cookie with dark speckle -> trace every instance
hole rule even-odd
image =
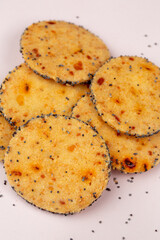
[[[143,137],[152,135],[160,130],[160,71],[158,67],[146,59],[140,57],[130,56],[123,56],[111,59],[99,69],[94,77],[92,82],[91,89],[93,96],[93,101],[97,109],[99,114],[105,122],[106,122],[112,127],[121,132],[125,133],[129,135],[134,135],[138,137]]]
[[[56,213],[66,214],[78,212],[90,205],[100,197],[108,182],[110,170],[110,160],[108,151],[104,140],[87,124],[77,119],[49,114],[31,120],[26,124],[20,128],[11,140],[9,146],[7,154],[5,156],[5,168],[9,182],[17,193],[29,202],[38,207],[45,210]]]
[[[48,114],[51,112],[57,114],[70,115],[71,109],[76,102],[89,90],[87,84],[82,84],[75,86],[71,86],[59,84],[51,80],[42,78],[42,77],[36,74],[30,69],[28,68],[26,64],[23,64],[13,70],[7,77],[2,84],[1,90],[0,91],[1,109],[5,117],[12,122],[17,126],[19,126],[23,124],[31,118],[43,114]]]
[[[85,82],[91,79],[93,75],[96,71],[110,56],[108,49],[101,39],[82,27],[78,26],[74,24],[62,21],[40,21],[42,22],[35,23],[28,27],[24,32],[21,39],[21,50],[24,59],[31,69],[45,78],[50,78],[58,82],[68,83],[73,85],[79,83]]]
[[[8,121],[4,118],[2,114],[0,112],[0,161],[3,161],[4,159],[5,152],[9,143],[9,142],[12,137],[13,132],[15,131],[14,127],[10,125]]]
[[[94,126],[101,136],[102,136],[109,148],[112,164],[112,168],[122,171],[126,173],[143,172],[148,170],[152,168],[157,165],[160,161],[160,133],[154,134],[153,136],[142,138],[137,138],[133,136],[128,136],[124,134],[120,133],[116,131],[103,121],[101,117],[99,117],[90,98],[87,94],[86,96],[81,98],[73,109],[72,116],[82,120],[89,123],[93,128]]]

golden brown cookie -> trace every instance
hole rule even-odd
[[[130,135],[134,135],[143,137],[152,135],[160,130],[160,72],[159,68],[152,63],[145,59],[140,57],[126,56],[122,56],[120,57],[111,59],[98,70],[92,82],[91,88],[93,96],[93,101],[99,113],[104,121],[114,128],[119,131]]]
[[[90,126],[77,119],[49,114],[31,120],[26,124],[20,128],[11,140],[5,156],[5,168],[9,182],[16,192],[30,203],[42,209],[52,212],[66,214],[78,212],[90,205],[97,199],[98,199],[107,185],[110,171],[110,160],[108,151],[104,141]]]
[[[4,81],[0,91],[1,109],[6,118],[15,123],[16,126],[19,126],[23,124],[31,118],[43,114],[47,114],[51,112],[58,114],[70,115],[72,106],[78,101],[82,95],[89,91],[87,84],[83,84],[75,86],[71,86],[59,84],[51,80],[42,78],[42,77],[35,74],[32,70],[28,68],[26,64],[21,64],[19,67],[14,69],[8,76]]]
[[[149,137],[141,138],[137,138],[133,136],[128,136],[124,134],[120,133],[116,131],[103,121],[101,117],[100,117],[95,109],[90,97],[87,95],[81,98],[73,109],[72,116],[82,120],[89,123],[93,128],[94,126],[101,136],[102,136],[109,148],[111,158],[112,162],[112,168],[123,171],[125,173],[143,172],[148,170],[152,168],[157,165],[160,161],[160,133],[154,135]]]
[[[62,21],[40,21],[42,22],[35,23],[28,27],[24,32],[21,39],[21,51],[23,55],[24,59],[31,69],[32,69],[37,73],[48,79],[49,78],[53,79],[58,82],[68,83],[73,85],[79,83],[85,82],[91,79],[93,75],[96,71],[110,56],[108,49],[101,39],[82,27],[78,26],[74,24]]]

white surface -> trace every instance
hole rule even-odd
[[[109,184],[110,191],[105,191],[100,199],[90,207],[81,213],[66,217],[45,212],[34,207],[27,203],[22,199],[10,188],[9,184],[4,185],[5,175],[2,162],[0,165],[0,194],[4,194],[0,199],[0,239],[5,240],[68,240],[72,239],[75,240],[121,240],[124,236],[126,240],[160,240],[160,165],[146,173],[140,174],[126,175],[116,172],[113,173]],[[0,0],[0,80],[2,81],[8,72],[23,61],[19,49],[19,41],[24,28],[36,21],[41,20],[55,19],[71,21],[77,24],[82,25],[101,37],[110,49],[112,56],[127,55],[133,55],[144,56],[148,58],[156,64],[160,66],[160,0],[154,0],[65,0],[60,0],[56,1],[52,0]],[[118,184],[115,184],[114,177],[118,179]],[[133,176],[133,182],[129,182]],[[147,33],[148,37],[143,36]]]

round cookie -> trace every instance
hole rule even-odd
[[[23,55],[24,60],[29,66],[32,69],[37,73],[48,79],[49,78],[53,79],[58,82],[68,83],[73,85],[80,83],[85,82],[91,79],[93,75],[96,71],[110,56],[108,49],[101,39],[82,27],[74,24],[62,21],[40,21],[42,22],[35,23],[28,27],[24,32],[21,39],[21,51]]]
[[[0,112],[0,162],[4,160],[5,151],[6,151],[8,145],[10,140],[12,137],[13,132],[15,131],[14,127],[10,125],[8,121],[4,118],[2,114]]]
[[[120,133],[116,131],[103,121],[95,109],[90,97],[87,95],[81,98],[73,109],[72,116],[82,120],[89,123],[93,128],[94,126],[101,136],[102,136],[109,148],[112,164],[112,168],[123,171],[125,173],[143,172],[148,170],[152,168],[160,162],[160,133],[154,134],[153,136],[142,138],[137,138],[133,136],[128,136],[124,134]]]
[[[110,171],[110,160],[108,151],[104,140],[87,124],[74,118],[49,114],[31,120],[26,124],[20,128],[11,140],[5,158],[5,168],[9,182],[17,193],[29,202],[38,207],[45,210],[56,213],[66,214],[78,212],[90,205],[97,199],[98,199],[107,185]]]
[[[150,136],[160,130],[160,72],[159,68],[150,62],[146,59],[139,57],[120,56],[120,57],[111,59],[98,70],[92,82],[91,89],[93,96],[93,101],[97,108],[98,112],[102,119],[115,129],[120,131],[129,135],[134,135],[138,137]]]
[[[35,74],[32,70],[28,68],[26,64],[21,64],[19,67],[14,69],[4,81],[0,91],[1,109],[5,117],[12,122],[17,126],[19,126],[23,124],[31,118],[43,114],[47,114],[51,112],[58,114],[69,115],[72,107],[80,98],[83,95],[89,90],[87,84],[83,84],[75,86],[71,86],[59,84],[51,80],[42,78],[42,77]]]

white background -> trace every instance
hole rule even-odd
[[[123,239],[128,240],[160,240],[160,165],[146,173],[140,174],[125,175],[117,172],[113,172],[108,186],[112,191],[105,191],[100,199],[90,207],[81,213],[66,217],[45,212],[34,207],[28,204],[13,191],[8,184],[4,186],[5,175],[2,162],[0,165],[0,194],[4,195],[0,199],[0,239],[5,240],[76,240],[119,240]],[[127,55],[136,55],[146,57],[160,67],[160,0],[154,0],[60,0],[56,1],[52,0],[0,0],[0,81],[2,82],[8,72],[21,63],[23,60],[19,51],[19,41],[22,33],[27,26],[40,20],[63,20],[70,21],[83,26],[102,38],[110,50],[112,56]]]

